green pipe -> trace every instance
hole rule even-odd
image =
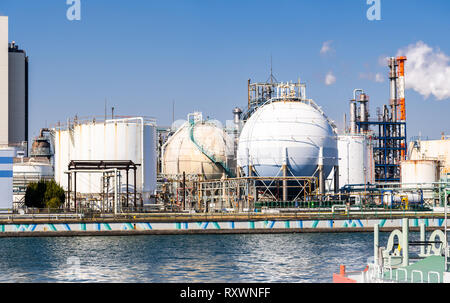
[[[216,160],[214,156],[210,155],[195,141],[194,136],[194,131],[195,123],[192,122],[190,126],[190,138],[191,140],[198,149],[209,159],[214,163],[219,166],[224,170],[228,177],[234,177],[234,175],[232,171],[228,168],[226,164],[218,160]]]

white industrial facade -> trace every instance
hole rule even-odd
[[[0,109],[1,107],[0,116],[0,145],[8,144],[9,140],[8,132],[9,114],[9,109],[8,82],[8,48],[8,16],[0,16]]]
[[[14,149],[8,148],[2,148],[0,151],[0,209],[11,209],[13,200],[13,165]]]

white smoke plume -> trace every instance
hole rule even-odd
[[[384,78],[382,74],[378,73],[376,74],[375,75],[375,82],[381,83],[384,82]]]
[[[441,100],[450,98],[450,57],[438,49],[434,49],[420,40],[416,44],[412,44],[398,51],[397,56],[406,56],[407,58],[405,69],[405,79],[406,89],[412,89],[419,93],[426,99],[432,94],[437,100]]]
[[[333,74],[332,71],[330,71],[326,74],[325,79],[325,84],[327,85],[331,85],[335,83],[336,82],[336,78]]]
[[[360,79],[365,79],[376,82],[380,83],[384,82],[384,78],[382,74],[380,73],[372,74],[374,73],[360,73],[359,76]]]

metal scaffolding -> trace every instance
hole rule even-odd
[[[70,209],[72,204],[77,212],[81,203],[77,199],[77,174],[82,173],[102,173],[101,204],[101,212],[112,212],[116,213],[120,212],[122,207],[129,208],[130,196],[129,171],[133,169],[134,175],[134,181],[132,191],[134,205],[134,209],[138,209],[138,204],[136,182],[137,169],[140,164],[136,164],[132,161],[122,160],[87,160],[77,161],[73,160],[69,163],[67,172],[68,176],[66,207]],[[125,171],[126,179],[126,192],[121,194],[121,171]]]
[[[254,177],[226,178],[215,180],[202,180],[199,175],[185,175],[164,176],[160,178],[161,185],[159,191],[159,199],[165,204],[166,208],[175,211],[216,212],[240,212],[253,211],[255,207],[260,206],[265,203],[271,203],[275,202],[283,204],[290,205],[297,201],[305,201],[310,199],[311,195],[318,190],[318,185],[317,178],[313,177]]]
[[[360,131],[365,127],[369,128],[373,125],[376,131],[372,136],[374,146],[373,147],[373,151],[375,163],[375,182],[400,182],[400,162],[405,159],[407,152],[406,122],[380,121],[369,121],[363,122],[359,121],[357,125]]]
[[[268,101],[274,98],[282,98],[286,100],[291,98],[297,100],[306,100],[306,84],[300,82],[300,78],[297,83],[287,82],[285,83],[281,82],[273,82],[274,79],[271,75],[270,82],[251,83],[250,78],[248,81],[248,104],[247,111],[243,115],[243,120],[247,120],[257,109]]]

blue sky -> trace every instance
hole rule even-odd
[[[450,56],[450,1],[381,0],[381,21],[369,21],[365,14],[369,7],[364,0],[281,1],[249,0],[207,1],[81,0],[81,21],[70,21],[66,19],[67,0],[32,1],[28,0],[1,0],[0,14],[9,16],[10,26],[9,35],[30,56],[30,136],[36,136],[41,127],[49,126],[77,115],[81,117],[104,114],[105,97],[118,115],[143,115],[156,117],[160,125],[169,125],[172,120],[172,100],[175,100],[175,119],[182,119],[191,111],[201,111],[207,116],[223,121],[231,119],[233,107],[246,105],[248,77],[255,81],[264,81],[269,77],[270,59],[272,54],[274,74],[281,81],[296,80],[299,76],[307,85],[307,95],[315,100],[339,126],[343,126],[343,115],[348,112],[348,103],[354,88],[363,88],[370,96],[372,117],[377,108],[388,102],[389,94],[387,76],[388,68],[379,64],[380,58],[397,55],[398,50],[421,41],[435,50]],[[422,135],[437,139],[443,131],[450,135],[450,99],[438,100],[433,94],[426,98],[415,90],[409,88],[406,93],[408,128],[408,137]],[[336,80],[332,85],[325,85],[324,78],[330,71]],[[330,41],[331,52],[319,54],[325,41]],[[382,75],[383,82],[373,81],[376,74]]]

